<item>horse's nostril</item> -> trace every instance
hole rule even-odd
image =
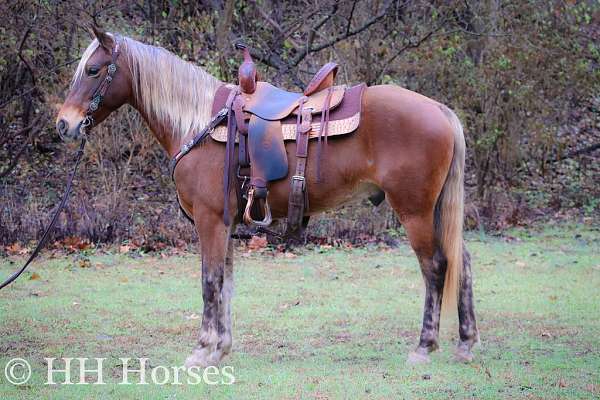
[[[58,121],[57,126],[56,126],[59,133],[59,134],[64,135],[65,135],[68,130],[68,123],[63,119],[62,119]]]

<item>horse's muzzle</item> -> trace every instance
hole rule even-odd
[[[57,121],[56,126],[57,131],[62,140],[65,141],[77,140],[80,136],[81,132],[81,128],[82,120],[74,126],[70,126],[69,122],[62,118]]]

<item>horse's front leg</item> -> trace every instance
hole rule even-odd
[[[185,362],[185,367],[199,366],[204,367],[218,364],[226,354],[230,352],[232,344],[230,305],[233,289],[233,241],[230,237],[230,228],[225,226],[219,215],[207,213],[196,218],[196,225],[200,240],[202,263],[202,273],[203,315],[198,344]]]

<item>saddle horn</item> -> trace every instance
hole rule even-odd
[[[238,72],[238,79],[239,85],[243,93],[249,94],[253,94],[256,89],[256,83],[258,79],[256,64],[253,61],[250,53],[247,46],[241,43],[236,43],[235,48],[243,51],[244,60],[240,66]]]

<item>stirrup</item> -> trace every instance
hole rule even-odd
[[[254,189],[255,188],[251,187],[248,192],[247,202],[243,218],[246,224],[253,224],[258,226],[265,227],[269,226],[272,222],[272,218],[271,211],[266,198],[265,199],[264,212],[265,218],[261,221],[257,221],[252,219],[251,214],[251,208],[253,204],[254,200]]]

